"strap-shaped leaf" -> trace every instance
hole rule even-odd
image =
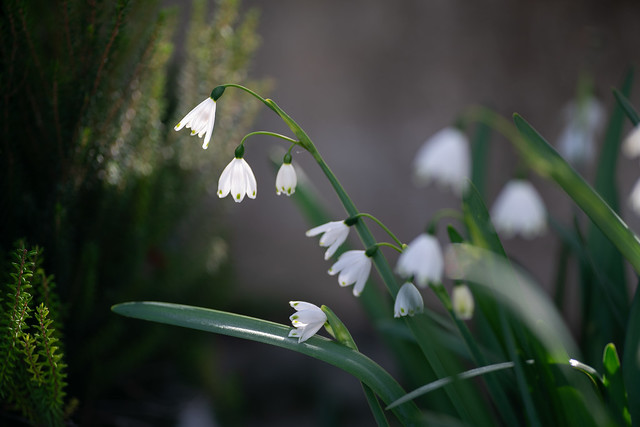
[[[516,142],[516,146],[528,162],[540,175],[551,178],[567,193],[632,265],[636,272],[640,273],[640,241],[627,225],[600,196],[548,143],[531,125],[516,113],[514,119],[515,124],[523,137]]]
[[[113,311],[124,316],[226,335],[268,344],[298,352],[326,362],[351,374],[369,387],[387,404],[403,396],[405,392],[399,384],[381,367],[364,355],[338,343],[319,336],[315,336],[302,343],[287,336],[291,328],[284,325],[246,316],[216,310],[190,306],[158,302],[129,302],[112,306]],[[402,422],[410,425],[421,414],[413,402],[397,407],[394,412]]]

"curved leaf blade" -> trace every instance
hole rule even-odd
[[[168,303],[148,302],[128,302],[113,306],[112,311],[123,316],[220,334],[268,344],[298,352],[326,362],[351,374],[370,388],[387,404],[403,396],[405,392],[399,384],[381,367],[364,355],[338,343],[316,335],[303,343],[298,343],[296,339],[289,338],[288,334],[291,328],[284,325],[250,317],[211,309]],[[412,403],[397,408],[394,412],[402,422],[410,424],[421,415],[416,405]]]

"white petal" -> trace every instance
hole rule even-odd
[[[329,222],[313,228],[309,230],[305,233],[306,236],[311,237],[312,237],[325,232],[330,229],[335,228],[336,225],[343,223],[343,221],[333,221]]]
[[[358,275],[355,282],[353,290],[353,295],[357,297],[361,294],[364,289],[369,276],[372,264],[371,258],[365,257],[366,258],[362,265],[359,268]]]
[[[394,306],[394,317],[409,316],[422,312],[424,308],[423,298],[417,288],[411,282],[406,282],[400,289],[396,297],[396,300]]]
[[[304,325],[307,325],[315,323],[320,322],[324,323],[326,320],[326,316],[322,310],[316,307],[315,309],[300,310],[289,318],[294,321],[293,317],[297,316],[296,321]]]
[[[212,136],[212,134],[215,122],[216,104],[215,100],[209,114],[209,118],[205,137],[202,148],[207,149]]]
[[[218,184],[218,196],[221,198],[225,197],[229,194],[231,187],[231,174],[233,167],[234,161],[232,160],[225,168],[221,174]]]
[[[235,163],[232,167],[231,174],[231,186],[230,193],[233,198],[235,202],[239,203],[244,199],[246,192],[247,183],[246,182],[246,177],[243,165],[244,159],[235,158],[233,161]]]
[[[364,250],[351,250],[342,254],[339,258],[337,262],[333,264],[329,271],[329,275],[334,275],[338,273],[355,262],[362,257],[366,256]]]
[[[313,309],[320,309],[319,307],[311,303],[306,302],[302,301],[290,301],[289,303],[291,307],[297,310],[297,311]]]
[[[244,178],[246,183],[246,193],[249,198],[255,199],[257,194],[257,182],[251,168],[247,162],[242,158],[242,166],[244,174]]]

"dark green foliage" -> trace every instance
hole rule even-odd
[[[159,1],[28,1],[8,0],[0,3],[0,205],[0,256],[6,256],[19,237],[47,247],[47,259],[31,268],[32,311],[25,311],[26,320],[40,314],[50,320],[48,328],[59,329],[64,325],[70,396],[79,397],[84,422],[92,424],[92,407],[119,381],[129,381],[140,364],[154,358],[186,358],[195,352],[177,352],[187,340],[183,333],[159,334],[130,327],[109,313],[111,304],[127,299],[152,298],[225,307],[227,287],[216,285],[230,274],[227,262],[228,244],[219,213],[211,206],[209,190],[254,116],[257,105],[228,93],[220,100],[219,115],[209,150],[201,150],[202,140],[172,130],[176,122],[210,93],[213,87],[228,81],[246,82],[249,61],[258,44],[256,12],[241,13],[238,0],[196,1],[177,10],[162,10]],[[37,349],[48,336],[31,331],[27,343],[20,348],[33,365],[25,374],[45,379],[50,373],[36,367],[45,358]],[[52,277],[43,271],[54,273],[60,289],[51,292]],[[176,31],[179,22],[185,22],[186,34]],[[35,311],[43,303],[49,315]],[[263,90],[265,84],[249,82]],[[49,345],[59,346],[60,341],[48,341]]]
[[[42,250],[37,247],[29,251],[22,245],[12,254],[15,260],[11,262],[12,270],[0,288],[0,293],[3,297],[0,313],[0,357],[3,362],[0,368],[0,395],[5,403],[3,410],[17,411],[32,424],[54,426],[63,424],[65,413],[66,366],[60,346],[60,331],[52,326],[60,321],[54,317],[45,303],[40,303],[34,309],[35,301],[46,299],[53,300],[54,290],[54,283],[51,278],[47,278],[46,296],[40,294],[42,286],[33,286],[43,277],[47,277],[39,266],[42,262]]]

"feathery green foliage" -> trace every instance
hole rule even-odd
[[[42,249],[37,247],[28,250],[23,244],[13,252],[12,271],[0,289],[4,301],[0,306],[0,358],[4,361],[0,369],[0,395],[6,403],[5,409],[16,411],[34,425],[63,425],[65,414],[66,366],[60,346],[60,329],[54,328],[53,324],[60,324],[59,320],[42,301],[34,308],[34,302],[47,299],[51,302],[55,294],[53,281],[45,273],[40,266],[42,262]],[[47,287],[33,286],[44,277],[47,279]],[[41,295],[42,289],[46,289],[47,295]]]

